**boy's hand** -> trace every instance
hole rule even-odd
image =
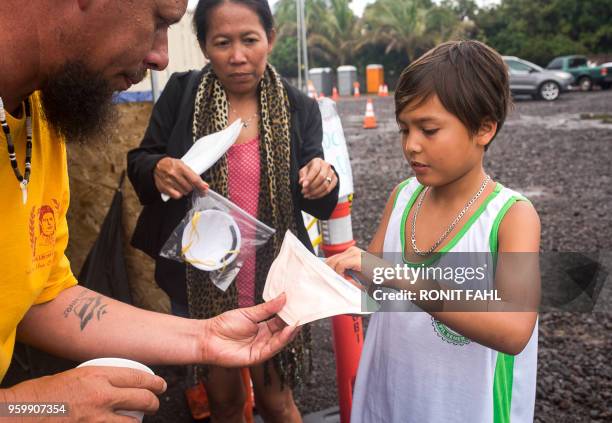
[[[362,270],[362,255],[365,251],[355,247],[351,247],[344,252],[333,256],[328,259],[324,262],[340,275],[344,276],[346,270],[351,270],[359,272]]]

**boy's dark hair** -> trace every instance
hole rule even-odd
[[[497,129],[492,141],[501,129],[511,104],[508,72],[507,67],[499,53],[480,41],[469,40],[445,42],[430,50],[408,66],[402,71],[395,92],[396,119],[404,108],[415,101],[415,107],[426,101],[435,93],[443,106],[463,123],[472,135],[476,134],[485,120],[497,121]]]
[[[208,16],[211,11],[218,6],[224,3],[231,2],[243,5],[249,8],[258,15],[261,24],[267,36],[268,40],[270,40],[274,27],[274,19],[269,5],[267,0],[200,0],[197,5],[194,13],[193,24],[197,39],[202,46],[205,43],[208,26]]]

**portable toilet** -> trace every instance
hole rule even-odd
[[[353,96],[353,88],[354,84],[357,80],[357,70],[355,66],[345,65],[337,68],[338,88],[339,94],[342,96]]]
[[[332,93],[333,83],[333,76],[331,68],[314,68],[309,70],[309,78],[313,83],[318,93],[322,93],[329,97]]]
[[[370,64],[366,68],[367,93],[371,93],[374,94],[378,93],[379,87],[384,84],[384,70],[382,65],[378,64]]]

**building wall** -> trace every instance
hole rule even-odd
[[[184,15],[180,22],[170,27],[168,34],[169,56],[169,65],[164,71],[155,71],[157,78],[157,87],[161,93],[167,81],[173,73],[183,71],[202,68],[207,62],[204,57],[198,44],[192,25],[193,14],[189,12]],[[128,92],[152,91],[151,75],[149,75],[144,80],[130,88]]]

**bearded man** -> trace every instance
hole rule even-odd
[[[77,360],[109,356],[123,357],[154,364],[208,363],[223,366],[247,366],[266,360],[281,349],[295,334],[295,328],[286,327],[278,317],[272,317],[284,306],[284,296],[259,306],[232,311],[208,320],[191,320],[140,310],[78,286],[65,254],[68,238],[66,215],[69,202],[68,175],[65,140],[85,142],[109,122],[111,95],[141,80],[149,69],[160,70],[168,66],[167,29],[185,13],[187,0],[1,0],[0,5],[0,97],[1,143],[7,143],[4,158],[0,157],[0,197],[3,205],[0,212],[0,381],[4,376],[10,363],[16,339],[58,355]],[[43,378],[30,380],[0,391],[0,405],[29,402],[68,404],[70,421],[120,421],[128,418],[115,413],[116,409],[155,412],[159,405],[157,397],[167,386],[161,378],[133,369],[106,367],[84,367]],[[54,220],[44,227],[46,237],[53,233],[46,254],[36,254],[36,237],[42,235],[37,216],[47,216],[50,209]],[[91,307],[86,313],[70,313],[76,307]]]

